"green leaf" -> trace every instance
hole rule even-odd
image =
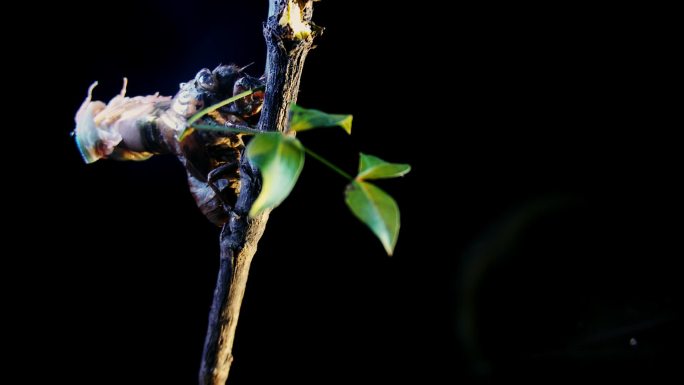
[[[250,210],[250,216],[254,216],[266,209],[275,208],[287,197],[293,188],[300,174],[304,164],[304,152],[303,147],[297,139],[278,133],[263,133],[255,136],[248,145],[246,151],[248,157],[260,170],[263,180],[263,185],[260,193]]]
[[[355,181],[348,185],[345,194],[345,202],[351,210],[353,214],[368,226],[375,235],[379,238],[388,254],[391,256],[397,241],[400,224],[400,215],[398,206],[392,197],[379,188],[370,183],[359,181]]]
[[[359,173],[355,179],[362,180],[379,179],[399,177],[408,173],[411,169],[410,165],[406,164],[392,163],[387,162],[375,156],[360,153]]]
[[[330,114],[314,109],[305,109],[296,105],[292,105],[290,111],[290,129],[296,131],[304,131],[320,127],[331,127],[338,126],[344,129],[349,134],[351,134],[353,115],[334,114]]]
[[[191,126],[198,120],[209,113],[235,101],[250,95],[255,92],[261,90],[265,89],[265,87],[258,87],[253,89],[247,90],[243,92],[233,96],[220,102],[205,108],[196,113],[187,120],[185,129],[178,134],[179,141],[182,141],[186,137],[191,134],[194,129]]]
[[[209,125],[193,125],[192,129],[193,128],[198,130],[219,132],[241,134],[254,135],[264,132],[254,129],[250,128],[246,126],[242,127],[236,126]]]
[[[205,108],[196,113],[187,120],[187,126],[192,126],[194,122],[195,122],[207,114],[235,101],[243,98],[250,95],[256,91],[265,89],[262,87],[258,87],[253,89],[247,90],[240,93],[224,100],[215,104]]]

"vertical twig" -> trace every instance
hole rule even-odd
[[[225,385],[233,359],[232,350],[241,305],[244,295],[251,262],[268,219],[268,211],[252,219],[247,215],[261,188],[259,174],[243,155],[240,167],[240,194],[229,220],[223,227],[220,238],[221,253],[219,274],[210,313],[199,378],[200,385]],[[289,107],[296,100],[304,62],[316,36],[322,30],[311,23],[312,11],[312,0],[269,0],[269,16],[263,28],[267,46],[265,98],[258,126],[260,131],[286,131]],[[293,29],[294,25],[287,22],[292,15],[300,19],[298,25],[310,29],[312,33],[301,33]]]

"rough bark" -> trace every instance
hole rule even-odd
[[[313,45],[314,39],[322,30],[311,23],[312,9],[312,1],[299,1],[304,15],[304,21],[312,26],[312,33],[307,39],[295,40],[291,29],[287,26],[283,27],[278,22],[287,2],[281,1],[274,1],[277,3],[275,15],[270,15],[264,26],[264,35],[267,45],[266,72],[268,81],[264,104],[259,123],[259,129],[266,131],[284,131],[287,126],[287,121],[290,104],[296,102],[301,75],[306,57]],[[267,110],[265,106],[272,106]]]
[[[266,225],[269,215],[268,211],[254,218],[248,216],[249,209],[260,192],[261,182],[257,171],[249,162],[246,157],[242,155],[240,169],[240,194],[228,221],[223,227],[220,237],[221,254],[219,274],[209,318],[209,322],[200,371],[199,379],[200,385],[225,385],[233,359],[232,349],[242,301],[244,295],[251,262]],[[285,131],[287,127],[289,106],[296,101],[302,71],[305,59],[312,46],[315,37],[322,31],[311,23],[312,7],[312,0],[270,0],[269,17],[264,26],[264,34],[267,46],[265,98],[258,126],[260,131]],[[305,37],[297,37],[289,25],[281,25],[279,22],[288,5],[288,1],[297,3],[302,11],[303,21],[311,27],[312,33]]]

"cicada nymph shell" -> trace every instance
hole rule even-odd
[[[155,111],[159,109],[161,104],[167,104],[171,101],[171,97],[161,96],[157,93],[153,95],[132,97],[126,97],[127,78],[124,78],[123,87],[120,94],[113,97],[107,105],[101,101],[92,101],[92,91],[99,83],[95,82],[89,87],[87,96],[75,116],[76,127],[74,131],[77,146],[85,162],[92,163],[103,158],[110,158],[120,160],[145,160],[152,156],[151,152],[146,151],[142,143],[136,140],[141,122],[153,116]],[[128,139],[123,143],[124,138]]]
[[[181,83],[179,91],[173,98],[157,94],[145,96],[125,97],[127,81],[125,77],[122,91],[107,104],[92,100],[92,92],[98,82],[90,86],[87,96],[76,115],[75,139],[79,150],[86,164],[105,158],[120,160],[145,160],[155,154],[174,153],[186,168],[190,189],[198,207],[212,223],[221,226],[226,220],[240,190],[239,163],[245,147],[240,134],[212,131],[195,131],[180,139],[187,126],[187,120],[206,105],[217,103],[243,91],[263,86],[264,78],[255,78],[243,73],[244,69],[233,65],[220,65],[213,72],[203,68],[190,82]],[[256,120],[263,104],[264,91],[257,91],[251,95],[212,112],[198,120],[197,124],[247,127]]]

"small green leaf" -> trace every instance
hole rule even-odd
[[[355,181],[348,185],[345,194],[345,202],[351,210],[353,214],[368,226],[375,235],[379,238],[388,254],[391,256],[397,241],[400,224],[400,215],[398,205],[391,196],[372,184],[360,181]]]
[[[331,127],[338,126],[344,129],[349,134],[351,134],[353,115],[334,114],[330,114],[314,109],[305,109],[296,105],[292,105],[290,111],[290,129],[296,131],[304,131],[320,127]]]
[[[304,164],[304,152],[303,147],[297,139],[278,133],[263,133],[255,136],[248,145],[246,151],[248,157],[260,170],[263,180],[263,185],[260,193],[250,211],[250,216],[255,216],[264,210],[278,206],[289,194],[293,188],[300,174]]]
[[[408,173],[411,169],[410,165],[406,164],[392,163],[387,162],[375,156],[360,153],[359,173],[355,179],[362,180],[379,179],[399,177]]]

